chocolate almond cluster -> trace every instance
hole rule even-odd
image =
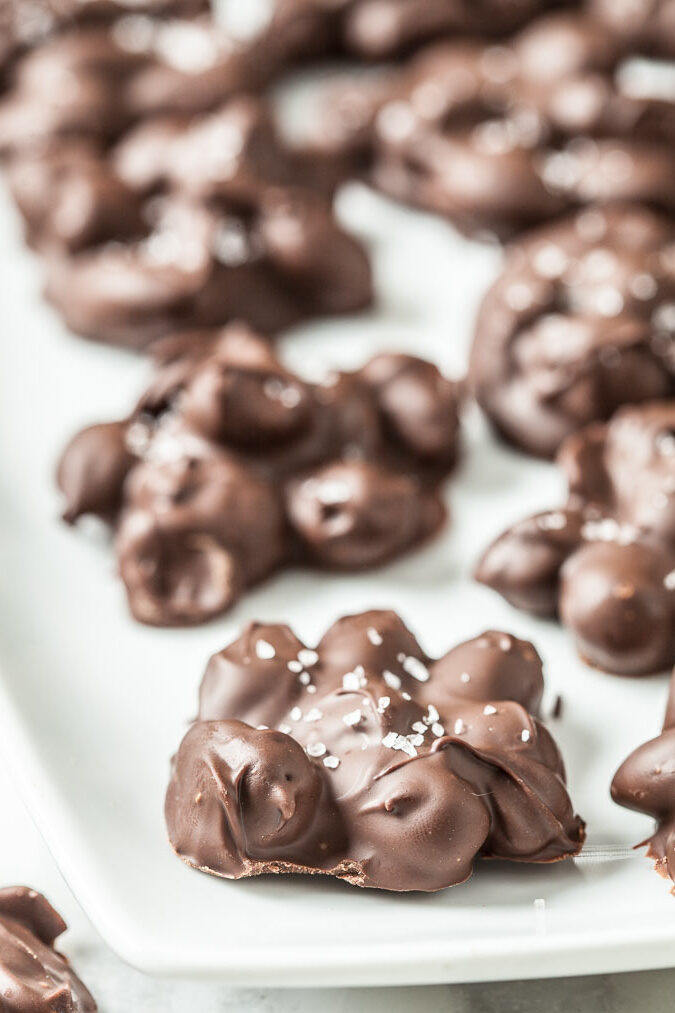
[[[612,796],[617,803],[625,807],[651,816],[656,822],[656,830],[653,836],[637,846],[648,845],[647,856],[655,860],[655,870],[665,878],[669,878],[675,882],[675,671],[671,681],[670,694],[662,733],[633,752],[617,771],[612,784]]]
[[[357,886],[399,891],[434,891],[466,881],[478,856],[524,862],[552,862],[578,854],[584,839],[584,824],[574,813],[566,788],[563,762],[551,735],[536,717],[543,686],[541,662],[532,645],[494,630],[453,649],[437,662],[429,658],[395,612],[377,611],[342,618],[329,629],[314,651],[301,642],[287,626],[250,623],[239,639],[211,658],[202,683],[198,718],[185,737],[176,756],[166,800],[166,820],[171,844],[180,858],[197,869],[233,880],[266,873],[329,874]]]
[[[93,998],[72,969],[68,961],[54,947],[54,942],[68,928],[63,920],[42,895],[25,887],[0,888],[0,1008],[8,1013],[96,1013],[97,1007]]]
[[[675,400],[623,407],[608,424],[595,424],[566,439],[557,460],[569,482],[570,498],[562,509],[539,513],[507,530],[488,549],[477,567],[476,578],[499,592],[516,607],[540,616],[558,615],[575,636],[581,656],[593,666],[618,674],[639,676],[665,670],[675,664]]]
[[[641,205],[622,205],[588,209],[528,233],[508,249],[504,269],[485,297],[478,316],[470,366],[471,386],[480,404],[500,435],[528,453],[552,458],[566,436],[595,421],[606,421],[622,404],[675,397],[675,227],[672,220]]]
[[[263,339],[237,324],[219,332],[179,335],[158,346],[158,369],[154,382],[127,420],[87,428],[73,439],[60,461],[58,480],[66,501],[65,518],[71,523],[88,513],[114,524],[119,565],[134,616],[142,622],[168,626],[202,622],[227,610],[245,590],[284,564],[308,564],[338,570],[359,570],[387,562],[438,531],[446,516],[439,489],[457,460],[459,388],[428,362],[405,355],[381,354],[356,373],[330,374],[322,384],[308,384],[284,368]]]
[[[212,327],[242,318],[267,333],[275,333],[309,316],[356,311],[372,301],[371,269],[363,246],[339,227],[328,201],[305,185],[305,164],[280,138],[265,103],[243,93],[260,86],[261,63],[208,19],[159,20],[139,15],[61,32],[19,62],[11,89],[0,105],[0,153],[6,157],[11,190],[25,222],[28,242],[43,256],[47,295],[72,331],[94,340],[142,349],[159,336],[187,327]]]
[[[675,173],[675,103],[657,95],[631,90],[620,71],[630,46],[583,12],[563,12],[541,17],[499,46],[478,41],[444,41],[422,50],[407,66],[371,86],[353,85],[331,100],[313,145],[330,162],[339,157],[346,173],[361,172],[387,195],[449,218],[461,230],[472,235],[494,234],[502,239],[577,207],[633,200],[672,214],[674,207],[671,181]]]

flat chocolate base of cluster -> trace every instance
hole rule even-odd
[[[72,969],[66,958],[54,949],[54,942],[68,928],[63,920],[42,895],[26,887],[0,888],[0,977],[2,981],[0,1003],[2,1010],[32,1013],[96,1013],[97,1007],[93,998]]]
[[[612,783],[612,796],[618,804],[650,816],[656,821],[657,827],[653,836],[636,847],[647,846],[647,857],[654,859],[656,872],[675,883],[675,670],[671,682],[669,699],[662,734],[635,750],[624,762],[617,772]],[[672,891],[675,896],[675,884]]]
[[[575,816],[566,790],[563,761],[550,734],[536,717],[543,689],[542,662],[531,644],[495,630],[454,648],[436,662],[428,657],[395,612],[375,611],[341,619],[328,630],[315,650],[304,645],[287,626],[250,623],[238,640],[211,658],[202,683],[198,718],[185,737],[175,758],[166,800],[166,818],[170,841],[178,856],[194,868],[231,880],[266,874],[299,873],[337,877],[353,885],[396,891],[434,891],[466,881],[478,856],[522,862],[554,862],[578,854],[584,841],[584,823]]]
[[[238,324],[219,331],[175,336],[156,347],[157,376],[131,415],[123,421],[92,426],[73,438],[59,463],[58,482],[66,500],[64,518],[70,523],[90,513],[114,525],[119,568],[134,616],[147,624],[167,626],[197,624],[225,612],[244,592],[282,566],[307,565],[328,570],[355,571],[381,566],[434,535],[447,518],[441,488],[458,458],[460,387],[423,359],[397,354],[381,354],[355,373],[329,374],[321,384],[308,384],[284,368],[267,341]]]
[[[675,662],[675,400],[623,407],[607,425],[597,423],[566,439],[557,460],[569,480],[570,498],[564,507],[537,514],[508,529],[486,551],[476,569],[476,579],[502,594],[514,606],[540,616],[557,616],[573,632],[582,658],[595,667],[620,675],[640,676],[668,670]]]

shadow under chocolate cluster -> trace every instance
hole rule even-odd
[[[459,388],[431,364],[407,355],[381,354],[356,373],[331,374],[320,384],[308,384],[284,368],[264,340],[238,324],[220,332],[180,335],[159,344],[157,376],[131,416],[121,422],[93,426],[76,436],[63,454],[58,475],[69,523],[91,513],[115,525],[118,560],[134,617],[158,626],[198,623],[227,610],[247,588],[282,565],[309,564],[339,570],[367,569],[392,559],[436,532],[446,518],[439,488],[457,460]]]
[[[230,880],[265,873],[306,873],[331,875],[358,886],[400,891],[434,891],[466,881],[478,856],[524,862],[551,862],[578,854],[584,839],[584,824],[574,813],[566,790],[563,762],[551,735],[536,717],[543,689],[542,664],[532,645],[494,630],[454,648],[438,661],[430,660],[395,612],[375,611],[339,619],[313,650],[301,642],[287,626],[250,623],[238,640],[211,658],[201,686],[198,718],[186,735],[175,758],[166,801],[166,818],[171,844],[185,863]]]

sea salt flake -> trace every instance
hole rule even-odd
[[[466,728],[464,721],[460,718],[455,721],[453,730],[455,735],[460,735],[465,732]]]
[[[299,682],[303,685],[308,686],[311,681],[311,677],[308,672],[302,671],[298,677]]]
[[[667,590],[675,590],[675,569],[665,576],[664,581],[664,585]]]
[[[339,766],[340,762],[339,758],[331,755],[324,758],[323,762],[326,767],[330,769],[335,769]]]
[[[420,682],[426,682],[430,679],[430,674],[427,668],[422,661],[411,656],[406,656],[402,662],[402,666],[405,672]]]
[[[309,756],[316,758],[322,757],[327,751],[326,745],[322,742],[310,743],[305,749]]]
[[[497,714],[497,709],[492,705],[487,704],[483,710],[483,714],[487,716]]]
[[[417,757],[417,751],[414,745],[404,736],[400,735],[395,732],[389,732],[382,740],[382,744],[386,747],[397,751],[401,751],[412,757]]]
[[[384,670],[383,675],[383,679],[388,687],[395,690],[399,690],[401,686],[401,678],[397,675],[388,670]]]
[[[300,663],[302,664],[303,668],[309,668],[316,664],[319,660],[319,656],[317,652],[308,648],[304,648],[299,651],[297,656]]]
[[[297,660],[292,660],[288,662],[287,666],[290,671],[294,673],[298,673],[302,672],[303,667],[301,662]]]
[[[389,696],[384,696],[379,698],[378,703],[377,709],[378,713],[382,714],[391,704],[391,700]]]
[[[312,708],[306,713],[304,718],[305,722],[311,723],[316,722],[322,719],[323,715],[322,711],[315,707]]]
[[[431,727],[432,734],[437,738],[442,737],[445,733],[445,729],[443,725],[436,721]]]
[[[291,719],[296,722],[302,720],[302,712],[300,707],[296,706],[291,710],[290,715]]]
[[[528,729],[524,729],[521,733],[521,740],[525,743],[529,741],[531,737],[531,733]]]
[[[425,723],[421,721],[415,721],[412,725],[413,730],[422,734],[425,734],[428,729]]]
[[[363,717],[362,712],[359,708],[344,715],[342,719],[345,724],[350,727],[356,726],[360,723]]]
[[[375,646],[380,646],[383,642],[383,638],[375,628],[369,627],[367,630],[367,635],[369,642]]]
[[[276,655],[276,651],[273,645],[264,639],[259,639],[256,644],[256,653],[258,657],[263,660],[268,660],[273,659]]]

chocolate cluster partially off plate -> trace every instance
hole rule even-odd
[[[541,661],[531,644],[494,630],[454,648],[438,661],[430,660],[395,612],[375,611],[341,619],[331,627],[314,650],[302,643],[287,626],[252,623],[240,638],[211,659],[201,685],[199,715],[177,752],[166,800],[166,818],[171,843],[178,856],[196,868],[232,880],[271,872],[333,875],[354,885],[398,891],[434,891],[466,881],[478,856],[522,862],[551,862],[577,855],[584,840],[584,824],[574,813],[566,788],[563,762],[551,735],[536,717],[543,688]]]
[[[180,335],[157,347],[159,366],[155,379],[131,416],[120,422],[94,426],[74,437],[60,462],[58,480],[66,501],[65,518],[70,522],[90,513],[114,524],[119,565],[135,618],[158,626],[201,622],[228,609],[244,591],[282,565],[309,564],[329,569],[359,570],[385,563],[436,533],[446,517],[439,489],[458,458],[460,388],[425,361],[407,355],[381,354],[356,373],[330,374],[322,384],[308,384],[284,368],[264,340],[238,324],[219,332]]]
[[[72,969],[66,958],[54,949],[55,940],[66,931],[67,925],[43,896],[25,887],[0,888],[0,1008],[8,1013],[96,1013],[97,1007],[94,999]]]
[[[651,816],[657,823],[656,833],[637,847],[648,845],[647,856],[655,860],[655,869],[665,878],[669,878],[675,882],[675,671],[672,678],[668,703],[662,734],[633,751],[617,772],[612,783],[612,795],[615,801],[625,807]]]
[[[502,273],[485,296],[477,320],[470,365],[470,383],[482,407],[500,435],[523,450],[544,457],[553,457],[565,437],[592,422],[607,420],[622,404],[675,397],[675,227],[672,219],[638,205],[622,205],[604,208],[594,207],[535,230],[508,248]]]
[[[675,399],[622,408],[608,424],[596,423],[565,440],[557,460],[569,480],[570,498],[562,508],[539,513],[507,530],[488,549],[477,567],[477,579],[498,591],[515,606],[540,616],[559,616],[575,636],[581,656],[592,665],[617,674],[644,675],[669,669],[675,662]]]
[[[361,173],[388,195],[445,216],[465,233],[505,238],[576,207],[632,200],[672,213],[675,207],[671,182],[675,173],[675,102],[629,89],[620,71],[628,51],[627,44],[585,13],[563,12],[540,18],[498,47],[478,41],[440,42],[422,51],[406,67],[373,84],[352,84],[330,99],[312,143],[316,151],[330,162],[340,159],[345,173]]]

